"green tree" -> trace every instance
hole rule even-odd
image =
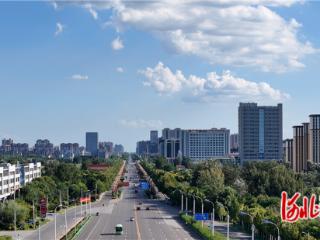
[[[222,169],[221,164],[215,161],[207,161],[202,164],[199,164],[196,168],[194,172],[192,182],[193,182],[193,186],[196,186],[200,188],[208,198],[215,200],[224,189],[224,175]]]

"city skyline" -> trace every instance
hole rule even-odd
[[[1,85],[0,105],[3,110],[0,128],[0,138],[11,138],[16,142],[34,144],[37,139],[47,138],[56,145],[62,142],[75,142],[85,146],[85,132],[92,131],[99,132],[99,138],[123,144],[126,150],[134,152],[136,140],[147,139],[150,131],[177,127],[189,129],[229,128],[231,133],[237,133],[237,110],[239,102],[256,102],[260,105],[283,103],[283,138],[292,138],[292,126],[304,122],[307,116],[319,113],[316,103],[316,89],[320,88],[320,83],[317,79],[319,58],[320,34],[313,23],[319,21],[320,3],[314,2],[279,1],[273,0],[252,4],[233,1],[218,3],[206,8],[200,3],[186,6],[165,2],[142,2],[134,6],[126,2],[119,1],[124,8],[119,7],[112,1],[100,5],[92,3],[81,3],[68,4],[49,2],[31,2],[26,3],[0,2],[0,13],[6,21],[1,21],[2,37],[0,41]],[[159,17],[157,21],[148,13],[152,8]],[[190,15],[192,21],[188,23],[184,20]],[[223,12],[230,14],[227,19]],[[264,40],[258,40],[261,35]]]

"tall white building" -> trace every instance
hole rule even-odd
[[[184,130],[179,128],[171,129],[166,128],[162,130],[162,136],[159,141],[159,151],[160,155],[165,157],[169,160],[177,159],[179,155],[183,157],[187,157],[193,160],[202,160],[224,158],[229,156],[230,150],[229,140],[230,136],[230,130],[223,128],[219,129],[215,128],[209,129],[190,129]]]
[[[183,130],[182,143],[182,155],[189,158],[193,160],[203,160],[212,159],[223,158],[228,156],[230,152],[229,137],[230,139],[230,130],[223,128],[220,129],[214,128],[210,129],[192,130]]]
[[[34,179],[41,176],[41,164],[42,163],[38,162],[36,164],[32,163],[30,163],[23,165],[14,165],[8,164],[10,163],[0,165],[0,200],[1,200],[9,196],[15,194],[13,193],[21,187],[30,182]]]

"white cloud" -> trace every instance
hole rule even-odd
[[[59,22],[56,23],[56,27],[55,36],[56,36],[60,35],[64,30],[65,26],[63,25]]]
[[[71,78],[74,80],[88,80],[89,79],[88,75],[74,74],[74,76],[73,74]]]
[[[298,31],[301,26],[295,19],[286,20],[273,9],[279,7],[288,7],[304,1],[294,0],[228,0],[206,1],[183,1],[173,0],[133,2],[129,1],[113,0],[106,3],[100,2],[91,5],[97,9],[112,9],[111,19],[107,23],[114,26],[118,31],[122,31],[129,27],[152,33],[167,45],[178,53],[197,56],[207,60],[213,65],[254,67],[266,71],[282,72],[304,67],[302,60],[305,56],[316,52],[310,42],[299,39]],[[116,44],[120,50],[123,44]]]
[[[116,50],[120,50],[124,48],[124,46],[122,40],[118,37],[114,39],[111,44],[112,49]]]
[[[124,72],[124,69],[121,67],[117,67],[116,70],[117,72],[122,73]]]
[[[56,10],[58,9],[58,5],[57,2],[53,1],[52,3],[51,1],[51,4],[55,11]]]
[[[258,83],[235,76],[229,71],[224,71],[220,76],[215,72],[209,72],[205,78],[203,78],[193,75],[187,77],[178,69],[175,73],[169,68],[163,65],[160,61],[154,68],[147,68],[139,72],[145,76],[146,80],[143,84],[146,86],[154,88],[160,95],[182,92],[190,99],[190,95],[195,100],[201,100],[208,101],[216,99],[217,97],[236,98],[243,100],[254,100],[263,99],[275,101],[278,101],[286,99],[290,97],[288,94],[284,93],[279,90],[272,87],[267,83],[263,82]]]
[[[123,126],[130,128],[161,128],[163,124],[160,120],[146,120],[142,119],[134,120],[128,120],[122,119],[121,121],[120,119],[120,124]]]
[[[93,8],[92,4],[88,3],[86,3],[82,6],[87,10],[88,10],[88,11],[92,16],[96,21],[98,19],[98,15],[97,11]]]

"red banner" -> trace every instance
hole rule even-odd
[[[47,199],[45,198],[41,198],[40,201],[40,212],[41,218],[46,218],[47,208]]]
[[[91,202],[91,201],[90,197],[81,197],[80,199],[80,203],[87,203]]]

